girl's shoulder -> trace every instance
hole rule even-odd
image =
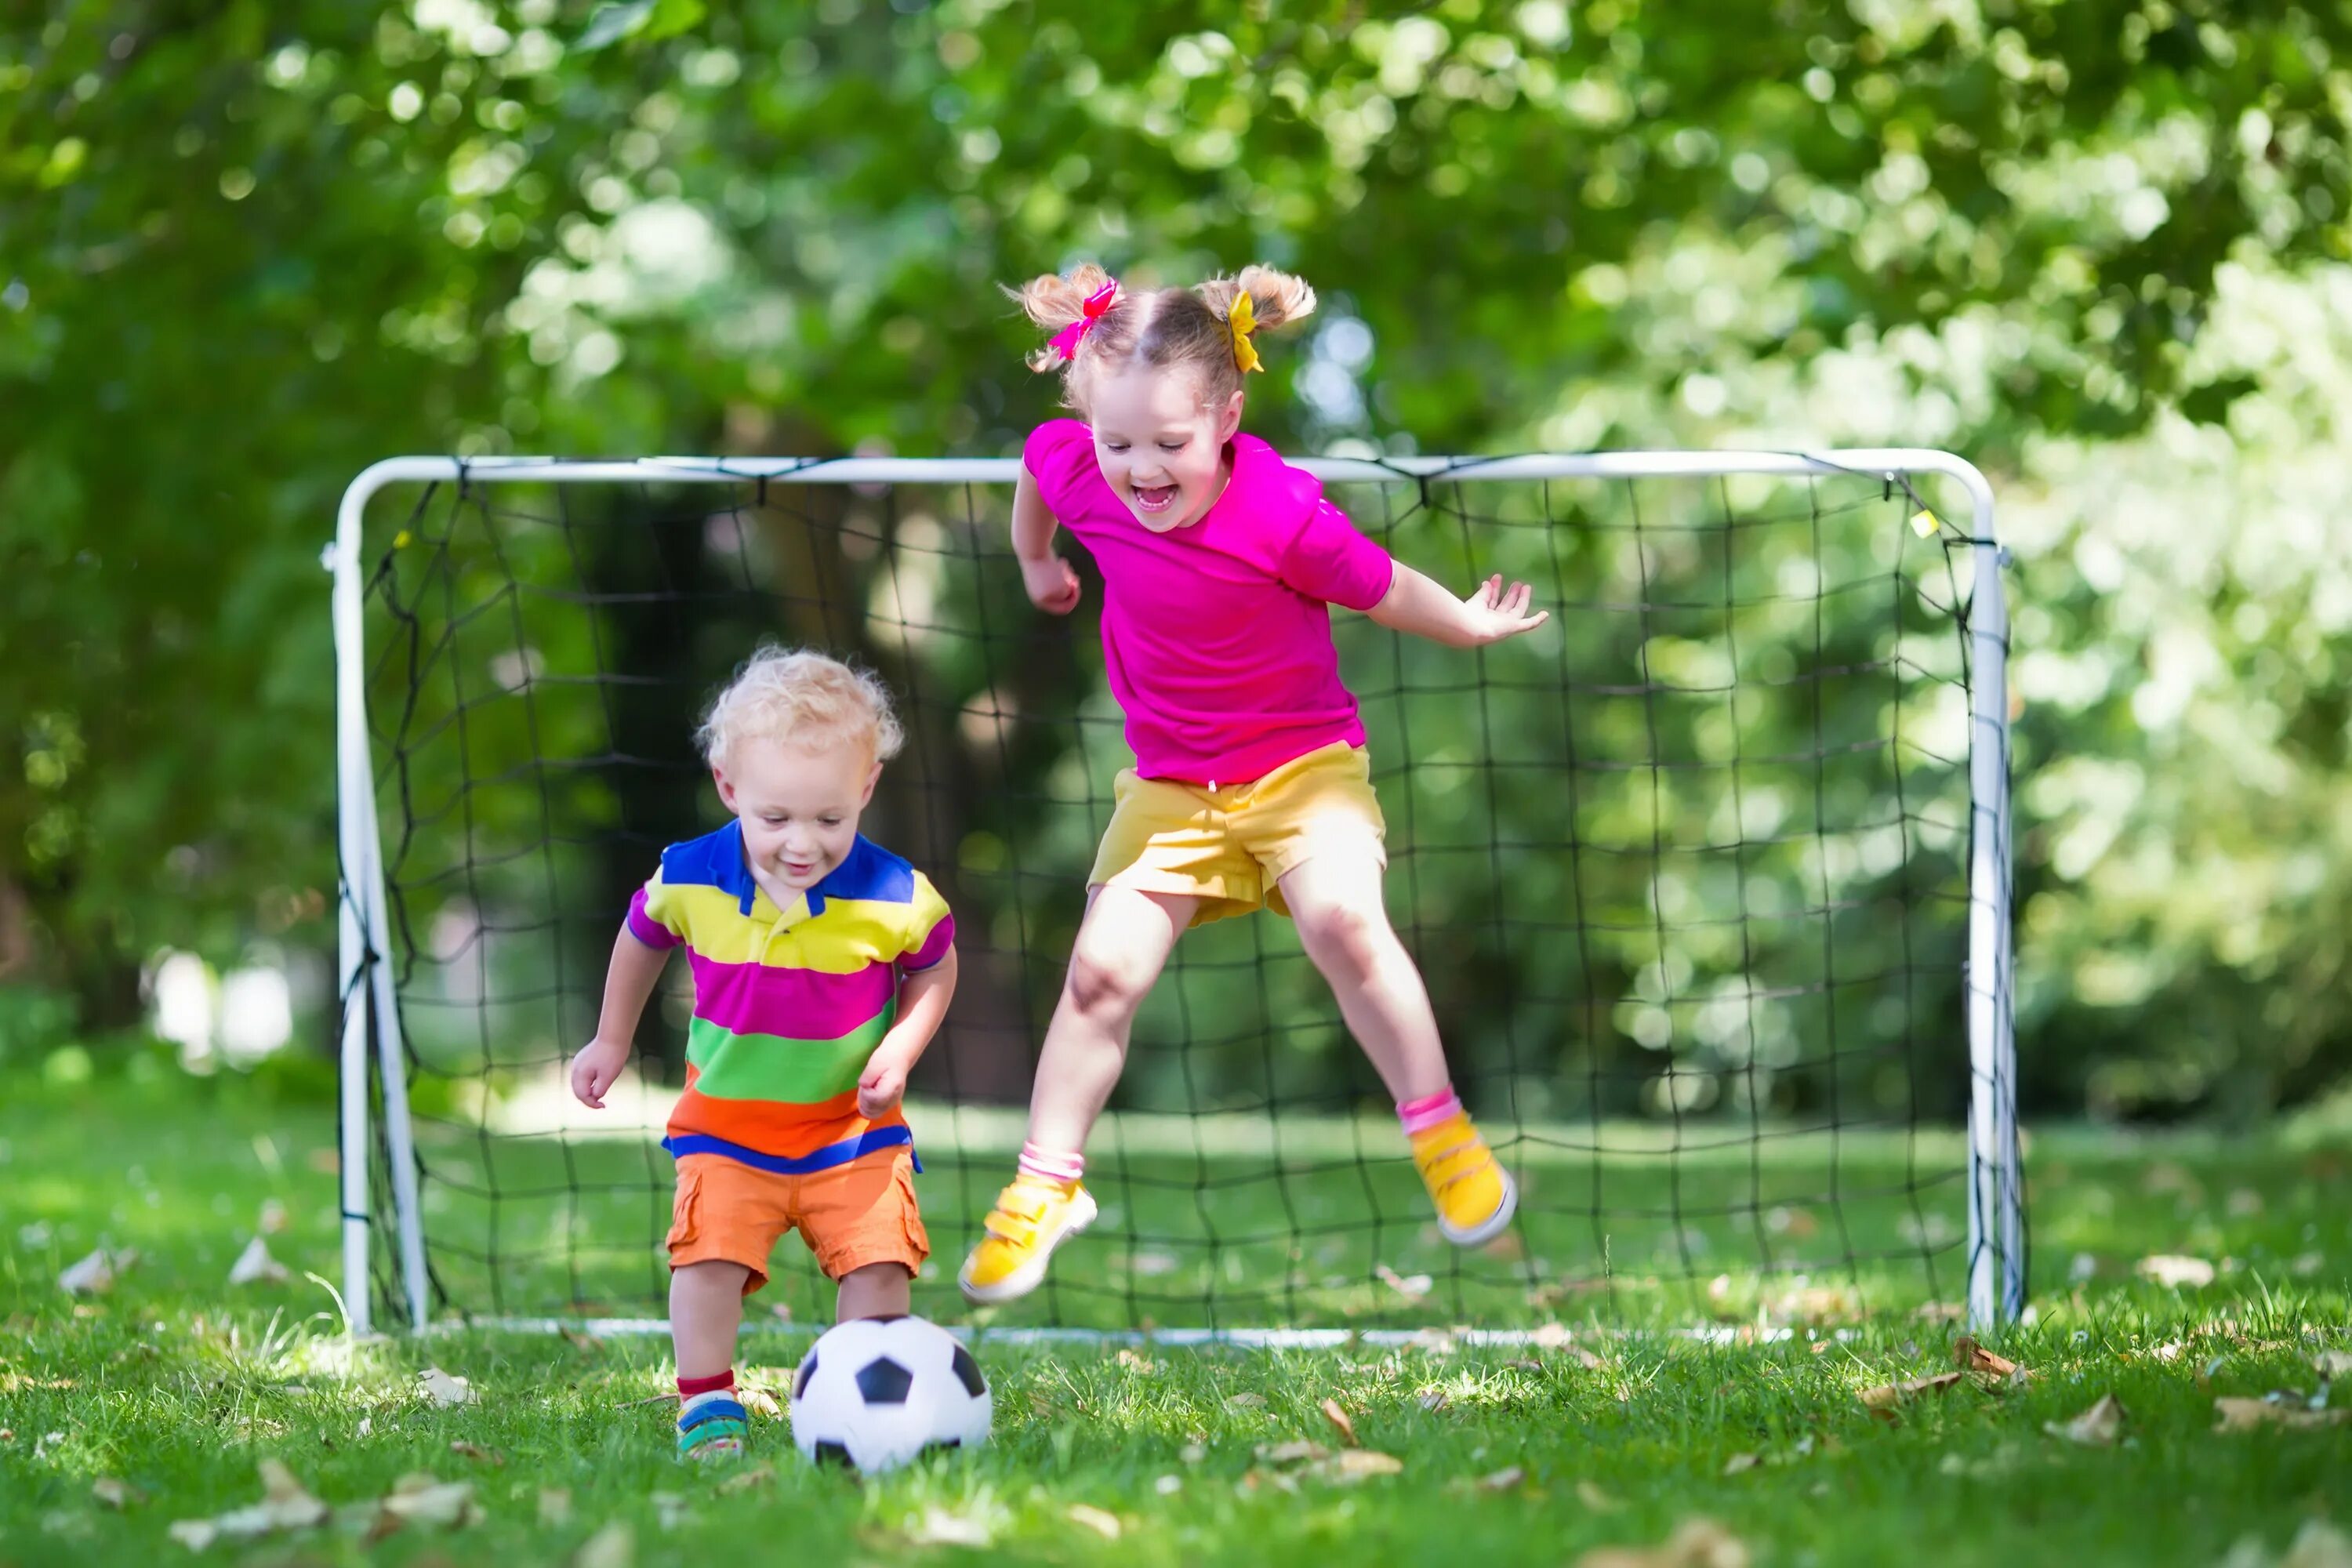
[[[1074,521],[1088,499],[1111,499],[1101,480],[1090,426],[1082,420],[1064,417],[1045,421],[1034,429],[1024,444],[1023,464],[1036,481],[1048,506],[1066,522]],[[1102,498],[1094,497],[1093,489],[1102,489]]]
[[[1251,435],[1238,434],[1234,437],[1234,463],[1232,490],[1234,499],[1262,525],[1286,534],[1302,528],[1314,515],[1323,498],[1321,482],[1311,474],[1284,458],[1268,442]]]

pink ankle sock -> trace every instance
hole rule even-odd
[[[1078,1181],[1082,1177],[1085,1163],[1083,1155],[1076,1152],[1048,1151],[1033,1142],[1024,1142],[1018,1163],[1018,1170],[1022,1173],[1064,1184]]]
[[[1439,1093],[1420,1099],[1397,1102],[1397,1110],[1404,1131],[1410,1136],[1441,1124],[1463,1110],[1462,1105],[1451,1085]]]

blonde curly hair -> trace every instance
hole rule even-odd
[[[1316,292],[1303,279],[1254,263],[1235,276],[1216,278],[1189,289],[1178,287],[1132,292],[1121,289],[1067,359],[1049,344],[1028,355],[1027,363],[1035,372],[1063,374],[1065,405],[1084,416],[1086,384],[1091,372],[1133,365],[1191,367],[1200,377],[1203,404],[1220,404],[1243,385],[1229,323],[1237,300],[1249,297],[1256,331],[1271,331],[1312,314]],[[1033,322],[1052,334],[1083,320],[1086,301],[1113,279],[1103,267],[1088,261],[1063,274],[1044,274],[1010,292]]]
[[[697,732],[697,742],[709,763],[721,767],[736,745],[749,740],[770,740],[806,751],[823,751],[845,742],[865,746],[877,763],[894,758],[904,743],[904,730],[895,714],[888,689],[877,676],[812,649],[788,649],[772,644],[761,646],[710,702]]]

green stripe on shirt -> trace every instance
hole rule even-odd
[[[847,1035],[833,1039],[801,1039],[758,1033],[736,1033],[700,1017],[691,1021],[687,1058],[697,1069],[696,1091],[714,1099],[814,1104],[854,1089],[870,1057],[893,1022],[895,1006],[887,1005],[872,1020]]]

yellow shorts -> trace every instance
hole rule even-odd
[[[1171,780],[1140,778],[1132,768],[1119,772],[1115,784],[1115,808],[1089,875],[1089,884],[1194,897],[1201,900],[1191,922],[1195,925],[1265,907],[1288,915],[1277,881],[1291,869],[1329,848],[1369,854],[1385,868],[1384,818],[1370,780],[1369,753],[1362,748],[1338,742],[1300,756],[1255,780],[1213,789]]]
[[[803,1174],[769,1173],[719,1154],[688,1154],[677,1159],[673,1225],[666,1240],[673,1268],[704,1261],[731,1261],[751,1270],[743,1293],[751,1294],[767,1284],[770,1250],[786,1231],[799,1228],[826,1276],[836,1280],[856,1268],[877,1262],[899,1262],[914,1274],[929,1254],[912,1182],[912,1149],[902,1146],[876,1152],[832,1169]]]

